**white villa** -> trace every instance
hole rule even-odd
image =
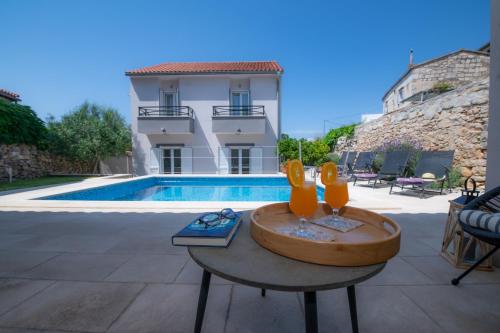
[[[133,170],[135,175],[158,174],[189,174],[193,173],[248,174],[274,173],[278,171],[277,141],[280,136],[280,123],[281,115],[280,90],[283,68],[275,61],[263,62],[220,62],[166,63],[125,72],[131,81],[130,95],[132,118],[133,152]]]

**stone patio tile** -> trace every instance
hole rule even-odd
[[[55,330],[98,332],[104,332],[120,314],[132,301],[144,286],[140,284],[102,283],[80,282],[61,282],[54,284],[22,304],[0,317],[0,327],[8,327]]]
[[[434,282],[428,277],[399,257],[395,257],[390,259],[384,269],[379,274],[364,282],[360,285],[406,285],[431,284]]]
[[[234,285],[229,312],[229,316],[226,328],[226,332],[257,332],[261,333],[270,332],[304,332],[305,325],[304,320],[304,315],[297,297],[297,293],[287,292],[268,291],[266,297],[261,296],[260,289],[248,287],[240,285]]]
[[[42,252],[44,253],[36,252],[10,251],[0,251],[0,276],[17,276],[17,274],[21,273],[34,267],[52,258],[59,253]]]
[[[423,272],[435,282],[443,284],[449,284],[452,279],[458,276],[466,270],[462,269],[458,269],[452,266],[450,263],[440,256],[434,257],[407,257],[403,259],[418,270]],[[472,283],[500,283],[500,269],[496,268],[494,272],[480,271],[476,270],[472,272],[460,282],[465,284]]]
[[[499,332],[500,322],[500,299],[498,296],[500,293],[500,285],[463,285],[458,287],[445,285],[443,286],[412,286],[400,287],[403,292],[408,296],[422,309],[442,327],[448,332],[460,333],[461,332],[479,332],[483,333],[494,332]]]
[[[183,268],[174,283],[189,284],[201,284],[203,269],[191,259],[190,259]],[[212,275],[211,280],[211,284],[235,284],[228,280],[223,279],[215,275]]]
[[[34,238],[19,242],[10,247],[13,249],[18,250],[41,251],[64,252],[102,253],[103,253],[114,245],[120,239],[107,235],[83,235],[76,234],[72,235],[61,235],[57,236],[51,235],[38,235]]]
[[[184,256],[174,255],[142,255],[138,256],[135,256],[121,266],[105,279],[108,281],[129,282],[169,283],[173,282],[185,264],[188,259]]]
[[[14,245],[20,242],[22,242],[33,238],[34,236],[33,235],[25,234],[17,234],[3,233],[1,234],[0,235],[0,250],[7,250],[11,248]]]
[[[10,279],[0,279],[0,315],[3,314],[12,308],[50,285],[54,281],[42,280],[32,280]]]
[[[410,237],[403,233],[400,244],[400,250],[398,256],[439,256],[439,251],[432,247],[427,244],[424,239],[415,237]]]
[[[111,273],[128,260],[131,256],[118,255],[84,254],[64,254],[50,260],[45,263],[40,265],[29,271],[22,273],[21,276],[32,278],[54,279],[67,280],[94,281],[99,281],[104,279]]]
[[[139,332],[143,333],[166,332],[192,332],[194,328],[199,291],[200,286],[188,285],[148,285],[127,310],[120,317],[113,325],[108,332],[119,333],[134,333]],[[229,303],[231,286],[210,285],[209,292],[203,327],[203,332],[223,332],[227,309]],[[229,330],[226,332],[235,332]]]
[[[26,329],[22,328],[23,329],[15,328],[0,328],[0,333],[66,333],[68,332],[49,330],[44,330],[42,331],[34,329],[35,330],[30,329]],[[85,333],[83,332],[79,332],[73,331],[70,333]]]
[[[116,244],[106,251],[107,253],[128,254],[175,254],[188,255],[186,247],[173,246],[171,243],[171,234],[167,235],[152,235],[148,236],[140,235],[132,236],[119,240]]]
[[[400,291],[398,287],[374,286],[376,287],[357,287],[356,292],[359,328],[360,332],[382,332],[387,333],[392,332],[396,333],[431,332],[444,332],[441,328],[404,294]],[[331,291],[317,292],[319,332],[351,332],[351,324],[347,293],[345,288]]]

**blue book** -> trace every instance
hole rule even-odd
[[[172,237],[172,244],[178,246],[203,246],[226,247],[229,245],[237,230],[241,222],[241,213],[236,213],[236,218],[223,218],[215,224],[209,226],[198,220],[198,219],[192,222]]]

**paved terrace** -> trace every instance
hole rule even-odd
[[[197,213],[65,212],[16,212],[4,207],[0,215],[0,333],[37,332],[190,332],[193,328],[202,270],[188,257],[186,249],[170,246],[170,236],[194,218]],[[357,287],[359,320],[361,332],[498,332],[500,325],[500,272],[474,272],[457,287],[449,285],[450,279],[460,273],[439,256],[447,209],[447,196],[424,199],[399,195],[387,196],[388,189],[352,188],[353,205],[363,206],[363,196],[370,206],[385,204],[385,213],[395,219],[403,228],[401,250],[398,256],[390,261],[382,273]],[[270,291],[263,299],[259,290],[235,284],[215,277],[210,290],[204,326],[204,332],[304,332],[302,298],[300,294]],[[351,332],[346,291],[342,290],[318,293],[320,332]]]

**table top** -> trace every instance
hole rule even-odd
[[[189,254],[197,264],[209,272],[228,280],[245,285],[273,290],[290,291],[300,292],[333,289],[347,287],[359,283],[372,277],[384,269],[385,263],[367,266],[349,267],[327,266],[307,263],[287,258],[274,253],[262,247],[250,237],[249,219],[246,215],[239,230],[229,247],[225,248],[188,246]]]

